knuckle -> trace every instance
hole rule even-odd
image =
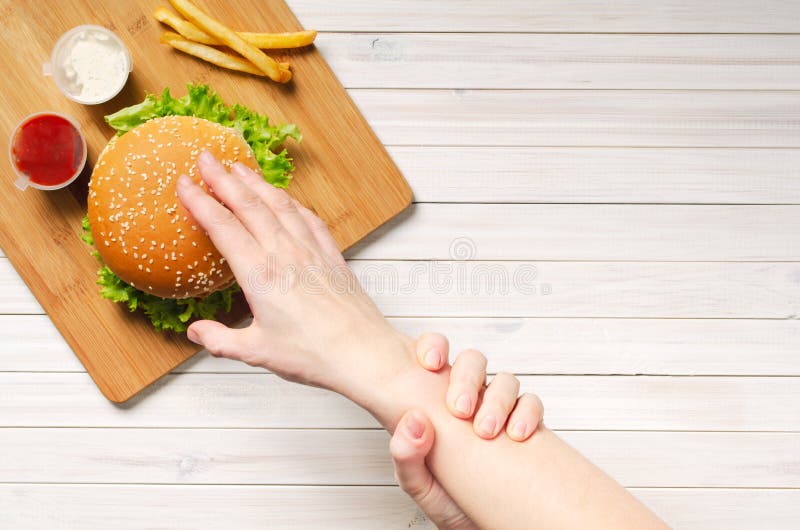
[[[532,404],[534,409],[539,415],[543,415],[544,411],[544,406],[542,401],[537,394],[528,394],[531,396]]]
[[[482,367],[482,369],[485,369],[487,362],[487,360],[483,353],[475,349],[466,349],[459,354],[458,359],[462,361],[462,363],[466,364],[470,364],[472,366]]]
[[[237,220],[236,216],[228,209],[220,204],[220,207],[216,207],[212,210],[211,215],[211,221],[214,225],[221,226],[225,226],[230,225],[238,221]]]
[[[513,407],[517,400],[517,394],[519,390],[519,381],[513,374],[506,372],[499,372],[492,380],[487,391],[490,399],[495,402],[501,404],[503,408],[508,408]]]
[[[519,380],[514,374],[509,372],[502,371],[497,373],[493,379],[493,382],[497,381],[497,382],[505,387],[509,387],[514,389],[514,394],[516,394],[519,388],[520,384]]]
[[[311,229],[315,232],[324,235],[330,233],[327,225],[320,217],[313,216],[310,221]]]
[[[222,357],[224,354],[224,346],[221,342],[217,341],[212,341],[205,345],[207,350],[215,357]]]
[[[461,387],[469,388],[472,393],[485,382],[486,376],[484,371],[473,365],[463,365],[458,369],[454,369],[451,373],[451,380]]]
[[[542,416],[544,412],[544,405],[539,396],[533,393],[525,393],[520,396],[519,401],[526,404],[525,406],[529,409],[534,416]]]
[[[248,210],[260,208],[265,206],[261,199],[256,194],[252,193],[245,193],[239,198],[238,203],[239,208]]]
[[[296,208],[292,198],[286,192],[282,190],[278,190],[278,193],[276,193],[270,204],[277,212],[284,213],[288,213],[294,211]]]
[[[432,477],[428,477],[426,480],[418,481],[410,481],[409,483],[401,484],[402,490],[420,504],[425,504],[433,490],[433,481]]]

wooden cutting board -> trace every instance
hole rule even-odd
[[[108,2],[65,0],[54,2],[0,0],[0,56],[5,64],[0,81],[0,141],[6,146],[15,125],[30,112],[57,110],[77,118],[87,138],[90,158],[83,176],[66,191],[16,190],[10,162],[3,155],[0,182],[0,246],[106,397],[113,402],[124,402],[199,350],[181,334],[155,332],[146,319],[100,297],[95,283],[98,264],[79,237],[91,165],[113,132],[104,122],[102,116],[142,100],[146,92],[159,92],[168,86],[176,96],[184,95],[186,82],[208,83],[229,103],[237,102],[269,115],[272,121],[297,123],[305,137],[302,144],[287,144],[296,167],[290,193],[326,220],[341,249],[349,247],[411,203],[411,189],[316,48],[273,55],[292,64],[294,79],[287,87],[263,79],[221,70],[158,43],[163,27],[151,18],[152,11],[167,0],[132,0]],[[69,101],[41,71],[41,64],[48,60],[53,44],[64,31],[81,24],[100,24],[117,32],[132,54],[134,70],[123,92],[109,103],[88,107]],[[302,28],[283,0],[243,0],[232,3],[221,0],[198,0],[198,4],[233,28],[254,31],[290,31]],[[241,302],[228,321],[244,319],[248,307]]]

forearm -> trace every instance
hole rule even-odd
[[[437,478],[465,512],[479,525],[486,528],[574,528],[578,529],[666,528],[656,517],[615,482],[550,431],[543,427],[525,443],[514,442],[504,434],[489,442],[474,435],[471,423],[453,417],[444,404],[448,377],[446,373],[434,374],[417,367],[407,342],[400,341],[391,358],[377,354],[362,360],[361,369],[376,376],[379,383],[371,387],[362,383],[370,378],[359,377],[360,384],[351,384],[353,392],[348,396],[368,410],[391,432],[404,412],[412,408],[421,409],[431,419],[436,431],[436,442],[427,462]],[[390,371],[383,372],[377,362],[394,365]],[[388,380],[384,373],[394,374]]]

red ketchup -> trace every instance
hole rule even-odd
[[[13,162],[21,175],[26,175],[34,186],[48,188],[63,185],[77,176],[85,162],[85,141],[75,125],[62,116],[44,113],[32,116],[19,126],[13,139],[11,149]]]

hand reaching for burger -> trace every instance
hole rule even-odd
[[[226,259],[247,300],[253,315],[253,322],[247,328],[235,329],[207,319],[194,322],[187,330],[188,338],[208,349],[214,355],[228,357],[266,368],[285,379],[335,390],[360,403],[359,399],[370,399],[374,388],[386,383],[413,364],[413,341],[391,327],[361,287],[341,255],[324,222],[282,190],[265,182],[261,176],[242,164],[236,162],[229,173],[211,154],[203,152],[198,159],[199,173],[216,198],[207,193],[187,176],[180,176],[176,190],[182,203]]]

